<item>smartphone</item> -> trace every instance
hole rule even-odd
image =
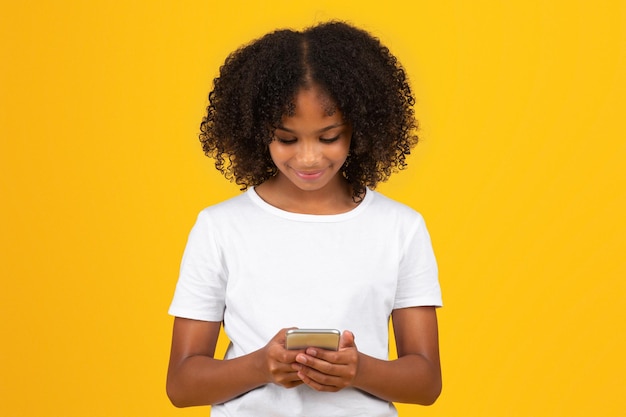
[[[287,331],[286,336],[285,348],[291,350],[304,349],[308,347],[316,347],[334,351],[338,350],[340,335],[340,331],[335,329],[292,329]]]

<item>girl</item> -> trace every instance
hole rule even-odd
[[[327,22],[300,32],[285,30],[273,32],[230,54],[215,81],[200,136],[205,153],[215,159],[217,169],[248,191],[201,212],[189,236],[170,313],[175,317],[166,392],[175,406],[212,405],[212,416],[397,416],[392,402],[432,404],[441,392],[441,380],[435,307],[442,305],[436,263],[423,219],[418,213],[371,190],[393,172],[406,166],[405,158],[417,141],[412,94],[403,70],[390,52],[368,33],[341,22]],[[293,327],[343,329],[337,351],[314,348],[287,350],[284,345],[286,330]],[[223,361],[213,358],[221,323],[231,342]],[[388,322],[392,316],[398,359],[388,361]]]

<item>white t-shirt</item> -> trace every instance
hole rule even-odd
[[[225,330],[231,341],[225,359],[237,357],[262,348],[280,329],[288,327],[313,328],[333,328],[353,331],[358,351],[380,359],[388,359],[388,321],[393,309],[417,306],[441,306],[441,295],[437,274],[437,266],[428,233],[422,217],[418,212],[369,189],[362,202],[350,212],[333,215],[313,215],[287,212],[265,203],[252,188],[246,193],[205,209],[200,214],[190,234],[183,258],[179,279],[169,313],[179,317],[209,321],[223,321]],[[355,389],[345,389],[335,393],[320,393],[304,385],[289,390],[271,383],[222,404],[212,406],[212,416],[397,416],[392,404]]]

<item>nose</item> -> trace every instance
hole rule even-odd
[[[320,153],[319,144],[314,140],[303,140],[300,142],[300,146],[298,150],[298,161],[302,166],[306,167],[310,167],[315,166],[319,159]]]

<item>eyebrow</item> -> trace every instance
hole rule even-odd
[[[347,123],[345,122],[340,122],[342,123],[338,123],[331,125],[327,126],[315,132],[316,133],[323,133],[329,130],[339,127],[343,126]],[[279,125],[275,128],[291,133],[297,133],[296,131],[292,130],[281,125]]]

